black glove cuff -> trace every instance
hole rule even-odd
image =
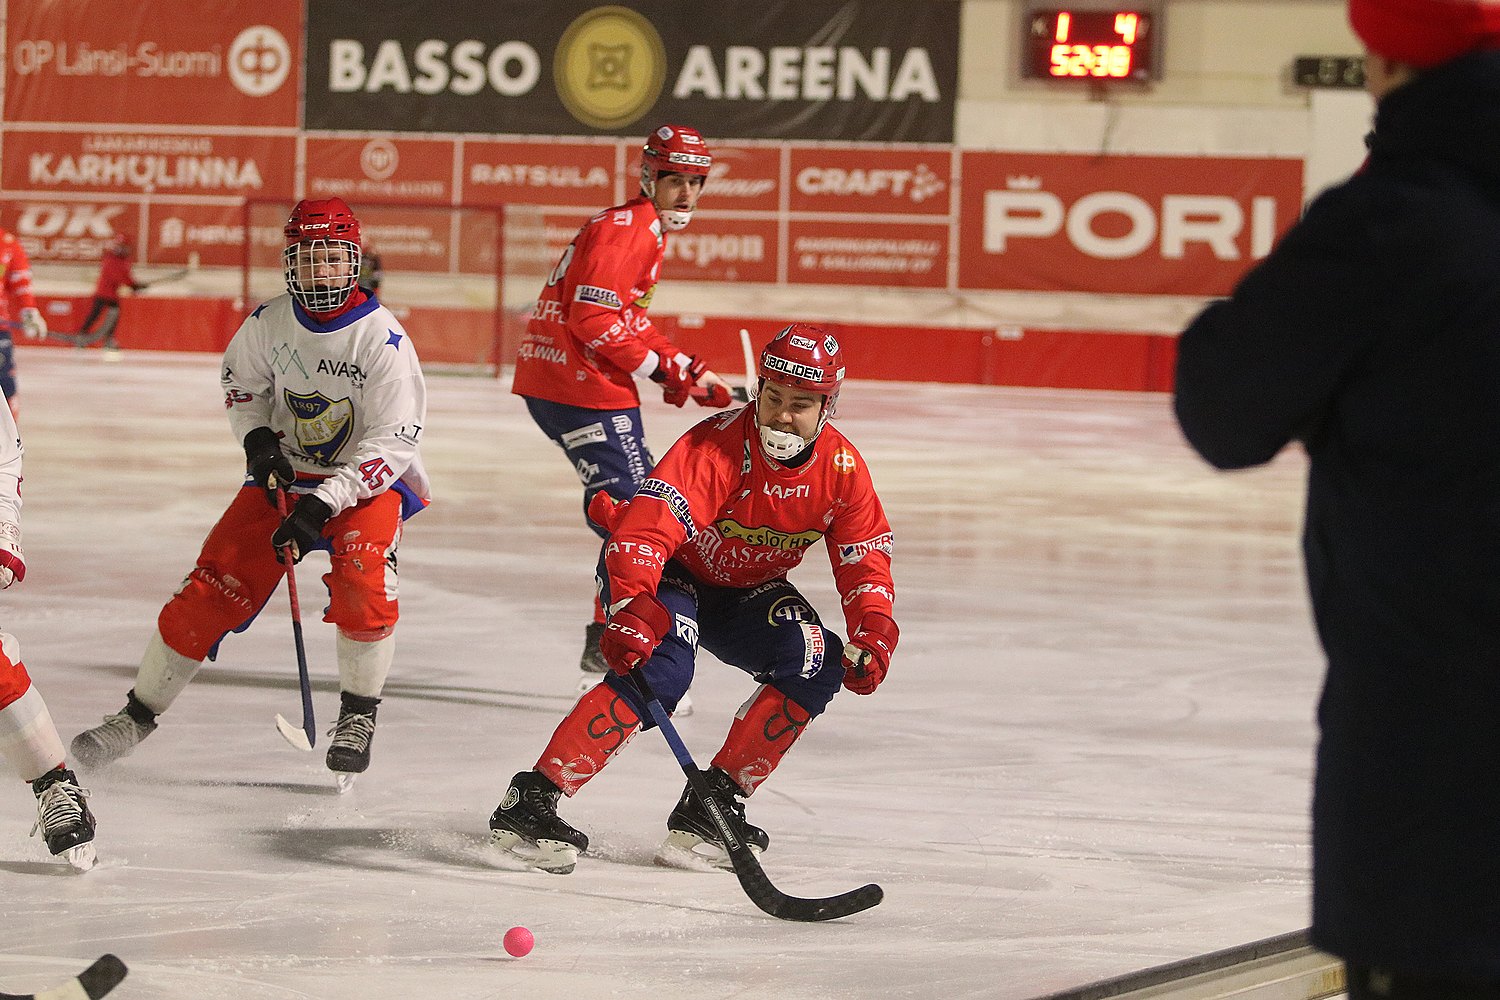
[[[313,529],[314,535],[326,524],[333,514],[331,506],[315,494],[309,493],[300,496],[290,516],[293,519]]]

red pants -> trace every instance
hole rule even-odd
[[[19,648],[14,638],[7,633],[0,632],[0,709],[3,709],[23,696],[32,684],[23,663],[19,659]]]
[[[251,486],[240,490],[206,539],[196,565],[172,599],[161,610],[158,625],[163,639],[175,652],[200,661],[226,633],[250,622],[283,580],[285,572],[269,540],[280,522],[280,514],[266,502],[264,490]],[[396,553],[402,527],[400,494],[389,490],[332,517],[321,533],[331,548],[331,570],[322,577],[330,596],[323,620],[354,636],[389,630],[398,620]]]

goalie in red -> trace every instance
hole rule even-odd
[[[770,840],[764,831],[747,823],[742,802],[774,769],[809,723],[826,709],[840,685],[860,694],[872,694],[885,677],[899,634],[893,617],[892,534],[863,458],[831,423],[844,373],[841,348],[833,336],[814,326],[795,324],[782,330],[763,351],[758,366],[759,395],[750,406],[703,420],[673,445],[630,501],[616,504],[606,493],[595,498],[590,514],[609,531],[599,566],[601,600],[611,613],[600,646],[612,672],[585,694],[558,727],[532,770],[517,774],[489,822],[495,847],[539,870],[570,873],[589,838],[557,816],[559,796],[576,794],[649,721],[642,698],[626,674],[638,667],[669,712],[691,683],[698,646],[754,677],[761,684],[733,719],[726,740],[704,775],[720,810],[752,848],[764,852]],[[723,866],[728,858],[708,812],[688,787],[667,820],[668,835],[658,856],[665,863],[691,863],[693,854]],[[826,544],[851,640],[843,644],[786,576],[820,539]]]
[[[584,485],[584,510],[599,491],[621,500],[630,497],[652,469],[653,458],[645,443],[636,379],[659,383],[665,400],[681,408],[690,396],[701,406],[724,407],[732,402],[729,386],[697,358],[680,351],[646,316],[659,276],[668,234],[688,226],[713,160],[701,136],[695,129],[667,125],[654,130],[643,147],[639,196],[590,218],[565,250],[540,294],[517,354],[513,392],[522,396],[535,423],[561,447]],[[587,627],[580,667],[584,673],[582,689],[592,687],[606,668],[597,648],[605,617],[598,604]]]

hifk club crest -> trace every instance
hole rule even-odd
[[[352,436],[353,424],[353,405],[348,397],[333,401],[320,392],[299,394],[284,390],[285,402],[295,418],[295,437],[298,445],[305,454],[322,464],[331,465]]]

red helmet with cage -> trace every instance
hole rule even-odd
[[[284,227],[286,245],[282,255],[289,294],[310,313],[324,315],[338,311],[346,304],[356,287],[361,256],[361,240],[359,222],[348,205],[339,197],[321,200],[305,199],[295,206]]]
[[[785,461],[799,453],[816,438],[835,411],[845,371],[842,349],[836,338],[826,330],[811,324],[793,323],[780,331],[765,347],[760,356],[757,372],[761,386],[769,382],[825,397],[815,429],[810,438],[803,439],[794,434],[769,428],[757,422],[763,447],[772,458]]]

